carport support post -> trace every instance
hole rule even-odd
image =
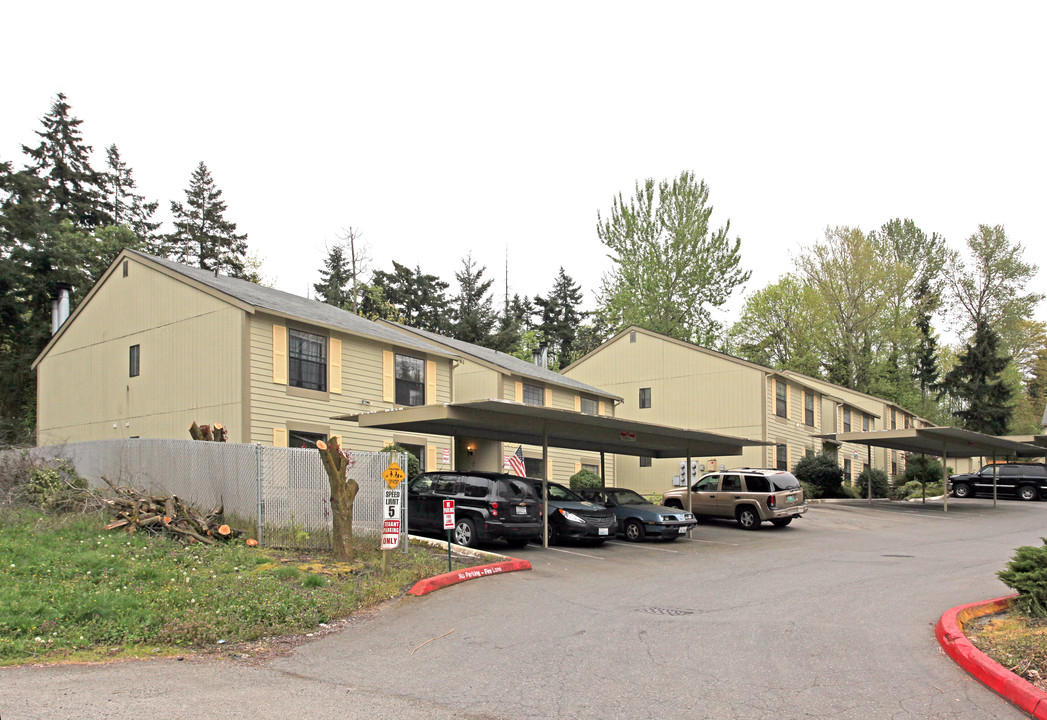
[[[548,485],[549,477],[548,454],[548,429],[543,425],[543,447],[542,462],[543,474],[542,493],[543,515],[543,548],[548,549]]]
[[[867,462],[868,502],[871,506],[873,499],[872,458],[872,444],[867,445]]]
[[[992,456],[993,470],[993,490],[994,508],[998,507],[997,506],[997,474],[998,472],[996,462],[996,452],[994,447]]]
[[[606,479],[605,456],[605,451],[601,449],[600,454],[600,472],[601,486],[606,488]]]
[[[943,494],[943,512],[948,512],[948,481],[947,458],[947,448],[945,444],[943,444],[942,453],[942,464]]]
[[[691,460],[690,449],[688,448],[687,452],[685,476],[686,480],[687,496],[687,511],[693,514],[691,490]],[[692,528],[688,530],[688,538],[691,538],[693,530],[693,525]]]

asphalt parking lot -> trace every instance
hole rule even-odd
[[[569,546],[546,550],[533,545],[512,554],[531,560],[533,570],[464,583],[421,598],[400,598],[347,628],[298,648],[293,655],[265,662],[196,660],[0,670],[0,717],[135,717],[160,702],[167,717],[198,717],[201,708],[227,717],[570,718],[669,717],[704,718],[1021,718],[1025,715],[969,677],[938,649],[932,626],[946,608],[1009,593],[995,576],[1020,544],[1039,544],[1047,531],[1047,504],[957,499],[944,514],[940,504],[814,504],[806,517],[786,528],[744,532],[725,520],[699,524],[693,539],[635,544],[615,540],[599,548]]]

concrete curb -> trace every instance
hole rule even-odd
[[[1001,666],[975,647],[963,632],[963,624],[971,619],[1000,612],[1008,608],[1017,596],[1013,595],[984,602],[967,604],[950,609],[943,614],[936,625],[935,631],[937,639],[947,654],[964,669],[989,688],[1038,720],[1047,720],[1047,694],[1020,677]]]
[[[407,593],[412,595],[421,596],[448,586],[483,577],[516,571],[531,570],[532,566],[528,561],[494,553],[453,545],[452,552],[459,555],[463,555],[480,560],[488,560],[487,564],[441,574],[417,582]],[[448,542],[416,536],[409,536],[409,542],[426,545],[446,551],[448,547]]]

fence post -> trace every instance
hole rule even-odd
[[[255,445],[256,449],[256,489],[257,511],[257,523],[258,539],[259,545],[264,545],[264,507],[263,494],[262,445],[259,443]]]
[[[401,503],[403,538],[403,552],[405,555],[409,554],[409,541],[407,499],[407,481],[405,480],[403,484],[403,490],[401,494]],[[405,476],[407,475],[408,461],[406,453],[399,453],[399,461],[404,471]]]

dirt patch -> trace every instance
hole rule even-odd
[[[989,615],[974,619],[965,624],[964,632],[974,645],[997,663],[1026,680],[1042,691],[1047,692],[1047,621],[1031,619],[1016,612],[1009,611],[1004,613]]]

